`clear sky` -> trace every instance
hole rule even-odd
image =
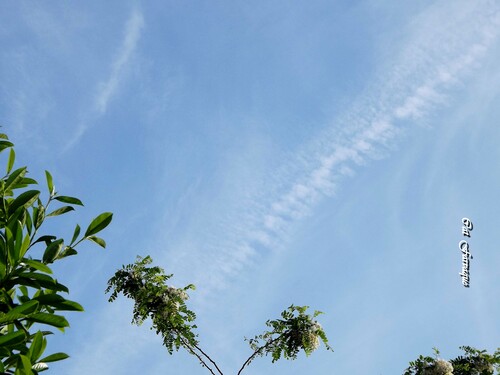
[[[500,345],[500,188],[500,2],[483,0],[415,1],[166,1],[4,2],[0,9],[0,123],[16,144],[19,165],[28,165],[32,176],[43,183],[43,170],[51,170],[59,193],[79,197],[86,205],[51,229],[70,238],[74,223],[86,224],[101,211],[114,211],[114,222],[103,234],[109,248],[85,245],[79,254],[54,267],[60,281],[70,286],[70,297],[82,303],[87,312],[69,314],[71,329],[51,337],[48,351],[66,351],[72,358],[52,365],[53,374],[204,374],[196,360],[181,352],[170,357],[155,334],[146,327],[131,326],[132,304],[123,298],[111,305],[104,294],[107,279],[123,264],[132,263],[137,255],[149,255],[173,277],[173,285],[197,284],[189,303],[197,311],[201,344],[228,374],[234,373],[251,353],[243,338],[263,332],[265,320],[277,317],[289,304],[304,305],[326,312],[320,319],[336,352],[320,349],[310,357],[272,364],[269,358],[256,359],[246,374],[401,374],[411,360],[438,347],[446,359],[458,355],[461,344],[492,351]],[[472,255],[470,289],[461,285],[461,218],[467,216],[475,223],[469,242]]]

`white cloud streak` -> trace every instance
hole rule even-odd
[[[111,65],[111,71],[108,79],[102,82],[97,85],[97,93],[94,99],[94,106],[92,110],[86,114],[80,123],[71,139],[66,144],[63,150],[65,152],[72,148],[92,125],[95,120],[106,113],[110,102],[117,93],[120,85],[126,77],[126,71],[137,47],[144,24],[144,19],[142,13],[136,9],[132,11],[125,27],[125,34],[120,48],[116,56]]]
[[[125,69],[133,54],[136,48],[141,35],[141,31],[144,25],[144,21],[142,13],[135,9],[126,23],[125,36],[121,47],[112,65],[110,77],[106,81],[100,84],[97,96],[95,101],[96,109],[100,114],[104,114],[106,111],[110,100],[116,92],[119,85],[123,78]]]
[[[288,172],[277,178],[279,188],[264,198],[260,198],[248,206],[239,209],[224,225],[222,237],[226,239],[223,243],[219,240],[212,244],[203,243],[202,268],[194,271],[196,280],[208,292],[226,287],[232,278],[266,249],[275,250],[285,243],[295,223],[310,213],[322,198],[332,196],[340,178],[353,174],[353,169],[369,160],[379,157],[402,130],[431,114],[433,110],[446,104],[446,95],[477,67],[482,58],[497,41],[500,28],[500,6],[493,1],[454,3],[453,8],[444,3],[433,6],[420,15],[410,27],[410,35],[395,61],[389,61],[385,66],[387,73],[382,76],[357,103],[305,149],[286,169],[293,170],[293,165],[301,165],[293,173]],[[242,222],[242,210],[246,218],[244,224],[234,224]]]

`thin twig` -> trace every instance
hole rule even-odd
[[[184,338],[181,336],[180,335],[181,341],[182,339],[184,345],[188,350],[189,352],[197,357],[202,365],[208,369],[212,375],[216,375],[209,366],[205,363],[200,355],[194,351],[194,349],[188,344],[190,343],[186,343]]]
[[[222,371],[221,371],[217,365],[203,350],[196,345],[193,346],[200,351],[215,367],[216,368],[220,375],[223,375]]]
[[[278,340],[281,336],[281,335],[270,341],[263,346],[257,349],[244,363],[238,372],[237,375],[240,375],[243,370],[254,358],[256,356],[264,349],[268,347],[270,345]]]

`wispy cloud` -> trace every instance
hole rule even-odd
[[[141,35],[141,31],[144,25],[144,21],[142,13],[138,10],[134,10],[127,22],[125,32],[125,36],[119,51],[115,60],[113,61],[109,78],[104,82],[99,85],[98,93],[95,100],[96,110],[101,114],[105,113],[107,109],[110,100],[116,92],[120,83],[123,78],[125,69],[133,54],[136,48]]]
[[[124,38],[114,60],[111,64],[111,70],[107,79],[97,85],[96,91],[97,93],[94,99],[93,109],[84,116],[75,131],[72,138],[67,142],[63,152],[67,151],[73,147],[98,118],[106,113],[110,102],[117,93],[121,84],[125,78],[128,65],[133,57],[140,39],[141,33],[144,26],[144,18],[140,10],[134,9],[128,19],[125,27]]]
[[[311,141],[284,170],[294,170],[276,177],[276,187],[265,197],[260,196],[255,201],[232,212],[230,219],[224,222],[222,241],[218,239],[211,243],[203,243],[203,272],[196,272],[197,282],[204,286],[205,291],[224,288],[235,275],[255,259],[262,249],[276,250],[287,240],[294,225],[313,210],[321,199],[332,195],[340,179],[353,173],[354,169],[372,159],[379,157],[404,129],[446,104],[450,89],[459,86],[469,73],[478,67],[482,58],[497,41],[500,28],[500,6],[493,2],[462,2],[452,5],[441,3],[430,8],[420,15],[409,28],[409,36],[394,60],[383,62],[385,71],[353,107],[336,120],[317,138]]]

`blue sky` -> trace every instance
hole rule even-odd
[[[300,5],[284,1],[114,2],[5,2],[0,13],[0,108],[2,128],[16,144],[18,163],[28,165],[32,176],[43,183],[43,170],[51,170],[58,192],[82,198],[86,206],[52,229],[69,236],[75,222],[84,224],[102,211],[114,211],[114,222],[103,235],[109,245],[105,251],[89,245],[81,249],[80,255],[55,266],[60,281],[70,286],[71,297],[84,305],[86,313],[70,315],[71,328],[53,338],[48,350],[68,352],[72,358],[52,366],[53,374],[202,374],[197,361],[182,352],[169,357],[152,330],[130,325],[132,304],[124,299],[110,305],[104,293],[107,279],[123,264],[131,263],[137,254],[150,256],[169,273],[174,273],[173,285],[197,284],[189,302],[198,313],[201,343],[227,373],[234,373],[251,353],[243,338],[263,332],[265,323],[291,304],[306,305],[325,312],[321,319],[335,352],[317,351],[311,357],[271,364],[269,358],[257,359],[246,374],[401,374],[411,360],[438,347],[445,358],[458,355],[461,344],[494,351],[500,343],[500,280],[499,218],[500,93],[500,4],[495,1],[431,1],[407,2],[385,1],[312,1]],[[466,215],[475,225],[471,238],[471,288],[461,286],[461,219]]]

